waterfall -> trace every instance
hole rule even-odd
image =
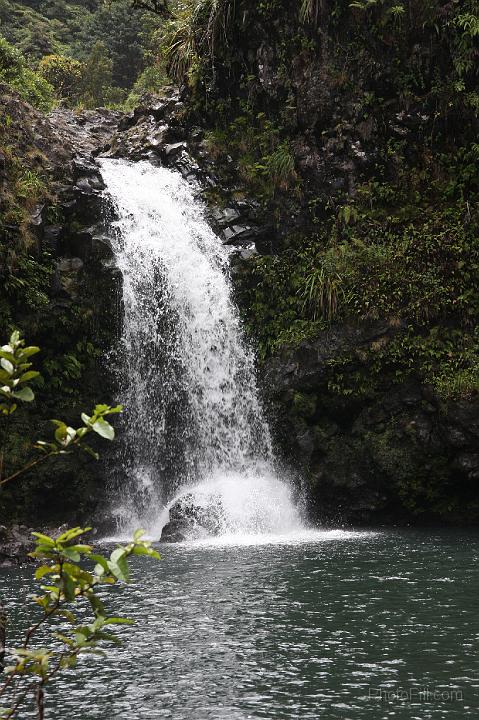
[[[298,520],[288,485],[277,479],[269,429],[259,398],[252,353],[244,340],[238,311],[231,297],[228,251],[207,224],[202,203],[195,196],[194,188],[176,172],[144,162],[104,159],[99,162],[109,200],[113,204],[112,239],[114,256],[122,277],[122,314],[120,400],[125,406],[117,488],[122,498],[118,511],[125,527],[140,522],[150,528],[161,528],[168,516],[161,510],[186,494],[200,504],[221,503],[225,532],[241,530],[258,531],[282,529]]]

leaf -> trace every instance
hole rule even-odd
[[[24,355],[27,357],[29,357],[39,352],[40,352],[40,348],[35,346],[32,346],[22,349],[22,355]]]
[[[80,553],[88,553],[90,552],[92,548],[90,545],[82,544],[77,544],[73,545],[70,545],[68,549],[76,551]]]
[[[25,387],[13,393],[13,397],[21,400],[24,402],[32,402],[34,399],[34,394],[30,387]]]
[[[157,551],[152,548],[141,545],[133,547],[132,554],[137,555],[144,555],[160,560],[161,556]]]
[[[96,460],[99,460],[100,455],[89,446],[82,443],[80,446],[82,450],[91,456]]]
[[[108,405],[102,404],[97,404],[94,409],[94,413],[98,415],[100,415],[110,409]]]
[[[19,380],[21,383],[26,382],[27,382],[38,377],[39,377],[40,373],[37,371],[27,371],[27,372],[20,376]]]
[[[35,537],[42,541],[42,544],[53,546],[55,544],[55,540],[52,538],[46,535],[42,534],[38,532],[32,532],[31,534]]]
[[[52,443],[49,443],[45,441],[40,441],[40,440],[35,443],[34,447],[39,450],[45,453],[57,453],[58,449],[56,445]]]
[[[133,538],[134,542],[141,540],[141,539],[145,533],[145,530],[143,529],[137,529],[134,533]]]
[[[61,550],[61,553],[68,558],[74,562],[79,562],[81,558],[80,553],[75,550],[71,549],[73,548],[66,547]]]
[[[61,668],[66,668],[75,667],[77,664],[77,656],[74,654],[62,658],[60,664]],[[72,640],[71,642],[73,644],[74,644]]]
[[[64,543],[68,542],[81,535],[91,531],[92,527],[87,527],[83,528],[79,527],[75,527],[67,530],[56,538],[56,542]]]
[[[128,583],[130,579],[128,565],[126,557],[125,550],[121,548],[119,548],[112,553],[110,562],[108,560],[108,566],[113,575],[120,580],[126,583]]]
[[[130,625],[134,624],[134,621],[130,619],[126,618],[116,617],[112,617],[114,618],[108,618],[104,619],[104,623],[102,623],[106,625],[111,624],[125,624]]]
[[[63,574],[62,578],[63,580],[63,589],[65,597],[67,601],[73,601],[75,598],[75,584],[73,580],[68,576],[70,575]]]
[[[103,616],[105,611],[104,606],[102,602],[94,592],[88,593],[88,599],[93,610],[95,614]]]
[[[113,440],[115,436],[115,432],[114,429],[104,418],[100,417],[92,426],[93,430],[102,437],[109,440]]]
[[[126,549],[122,547],[118,547],[111,553],[110,557],[111,561],[116,562],[126,556]]]
[[[102,569],[106,572],[108,572],[108,564],[107,559],[100,555],[95,554],[91,554],[90,559],[92,560],[102,567]],[[95,571],[96,573],[96,568]]]
[[[58,571],[58,566],[40,566],[35,572],[35,579],[39,580],[46,575]]]
[[[57,441],[62,447],[68,446],[76,436],[76,432],[73,427],[68,426],[64,423],[60,423],[57,428],[54,434]]]
[[[1,350],[0,348],[0,357],[4,358],[11,362],[12,364],[15,362],[15,358],[14,354],[11,353],[13,352],[9,352],[2,348]],[[9,346],[5,346],[3,347],[7,347]]]
[[[72,624],[77,624],[78,620],[74,613],[66,609],[63,609],[58,611],[58,615],[59,615],[63,617]]]
[[[54,633],[54,637],[55,637],[63,642],[69,646],[75,645],[74,641],[66,636],[59,633]]]
[[[95,634],[95,639],[100,640],[102,640],[116,644],[121,644],[121,640],[113,634],[97,631]]]
[[[10,361],[3,357],[1,358],[0,359],[0,364],[3,369],[11,376],[14,372],[14,365]]]

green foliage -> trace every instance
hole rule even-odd
[[[305,305],[307,305],[314,321],[319,317],[323,318],[328,321],[332,320],[336,315],[339,304],[346,299],[345,278],[337,268],[337,263],[333,261],[333,255],[325,256],[320,267],[314,269],[305,277],[304,288],[301,292],[303,296]]]
[[[43,57],[38,66],[38,74],[54,87],[58,97],[64,99],[71,101],[79,99],[81,86],[83,78],[84,66],[82,63],[72,58],[60,55],[48,55]]]
[[[407,175],[407,186],[401,178],[396,186],[375,180],[358,187],[355,200],[342,207],[325,222],[315,238],[290,240],[290,248],[277,257],[255,259],[249,262],[248,272],[237,276],[242,304],[248,308],[247,325],[258,339],[262,358],[286,345],[293,345],[312,338],[331,323],[386,320],[391,328],[392,340],[371,349],[364,361],[366,376],[379,377],[385,372],[392,373],[398,383],[414,373],[444,397],[475,394],[478,367],[479,343],[474,328],[479,312],[479,285],[477,280],[479,267],[479,218],[469,199],[477,193],[476,165],[470,150],[460,149],[454,160],[450,155],[441,157],[442,171],[435,170],[436,180],[423,187],[431,170]],[[365,394],[372,385],[360,375],[355,380],[353,371],[335,368],[330,383],[330,390],[341,394]],[[438,209],[438,196],[444,208]]]
[[[278,194],[292,191],[299,196],[301,191],[301,180],[296,171],[293,151],[290,141],[284,138],[285,130],[276,125],[262,112],[255,115],[249,105],[244,103],[243,112],[228,123],[226,129],[218,128],[208,133],[205,140],[209,153],[221,162],[230,155],[236,162],[240,177],[256,196],[266,201]]]
[[[160,64],[156,64],[146,68],[137,79],[126,101],[126,107],[132,109],[137,106],[143,96],[148,93],[159,95],[168,84],[169,80],[164,67]]]
[[[10,45],[4,38],[0,36],[0,81],[5,82],[20,94],[22,98],[37,108],[44,111],[48,111],[53,108],[55,96],[53,87],[42,77],[29,68],[20,52]]]
[[[126,89],[131,88],[145,67],[145,61],[150,41],[150,37],[159,24],[158,19],[140,11],[132,10],[130,0],[117,0],[112,3],[99,3],[97,9],[89,15],[72,47],[72,54],[80,60],[87,63],[89,58],[94,53],[98,43],[102,43],[105,48],[104,52],[111,61],[111,86]]]
[[[109,90],[112,84],[112,70],[113,64],[106,46],[102,41],[97,41],[93,47],[85,63],[83,89],[83,102],[86,108],[92,108],[106,104]]]
[[[163,23],[163,19],[140,8],[133,9],[129,0],[116,0],[112,3],[106,3],[96,0],[85,2],[71,2],[67,0],[39,0],[28,4],[14,0],[0,0],[0,31],[10,43],[24,56],[26,65],[21,80],[14,85],[31,102],[42,109],[49,110],[56,97],[68,105],[85,104],[90,106],[96,96],[92,91],[93,77],[87,79],[88,91],[86,99],[82,103],[83,71],[85,63],[96,54],[96,44],[101,41],[105,49],[104,53],[110,61],[110,87],[104,87],[100,94],[100,103],[117,105],[125,100],[127,94],[146,67],[157,64],[158,44],[152,45],[152,38]],[[48,102],[43,102],[37,96],[42,89],[48,89]],[[40,62],[40,73],[33,72]]]
[[[133,555],[141,555],[159,559],[158,553],[152,549],[150,542],[142,540],[143,531],[137,531],[129,544],[115,549],[108,558],[94,553],[91,545],[79,544],[78,539],[92,528],[74,527],[53,538],[40,533],[33,533],[37,540],[35,549],[30,556],[43,563],[36,568],[35,579],[49,582],[40,586],[44,592],[34,598],[41,612],[27,631],[22,647],[8,651],[12,665],[5,668],[6,678],[0,689],[0,697],[5,707],[0,708],[0,717],[9,718],[19,717],[28,705],[30,698],[34,697],[39,720],[44,718],[45,688],[61,670],[74,667],[80,654],[97,652],[106,643],[118,643],[119,638],[105,629],[109,625],[129,623],[128,619],[109,616],[98,590],[103,586],[129,582],[128,558]],[[90,432],[110,441],[114,439],[114,430],[106,418],[122,411],[121,406],[113,407],[97,404],[90,415],[82,413],[82,426],[76,429],[59,420],[52,420],[55,429],[52,442],[39,441],[34,445],[43,455],[3,478],[4,447],[8,425],[3,427],[0,461],[0,487],[10,482],[50,457],[67,453],[78,447],[98,459],[98,455],[83,441]],[[18,331],[13,331],[8,344],[0,347],[0,411],[7,421],[16,412],[19,403],[30,403],[36,398],[30,384],[40,377],[39,371],[31,370],[30,358],[40,351],[37,346],[26,346]],[[37,636],[45,624],[50,627],[51,639],[47,650]],[[91,621],[87,622],[84,617],[88,611],[91,615]]]
[[[287,250],[279,256],[261,257],[251,260],[248,265],[247,272],[237,274],[236,281],[241,307],[246,308],[246,329],[255,336],[258,346],[259,356],[263,359],[269,355],[279,351],[283,346],[294,346],[305,340],[314,338],[326,325],[320,318],[313,319],[305,310],[301,292],[306,266],[306,260],[299,248],[299,240],[297,245]],[[305,250],[306,257],[310,254]]]
[[[172,16],[165,24],[163,34],[164,51],[170,75],[175,82],[180,83],[188,81],[194,86],[199,69],[201,57],[214,63],[216,55],[227,42],[230,30],[236,17],[236,6],[229,0],[186,0],[174,10]]]
[[[315,24],[317,24],[319,17],[323,4],[323,0],[301,0],[300,4],[299,15],[301,22],[309,22]]]
[[[475,70],[475,62],[477,50],[477,38],[479,38],[479,10],[477,3],[469,2],[464,9],[471,11],[458,14],[454,19],[454,24],[457,29],[457,42],[454,60],[456,70],[460,78],[464,79],[467,74]],[[462,89],[459,84],[458,89]]]
[[[41,592],[33,598],[37,606],[37,616],[26,633],[23,645],[9,652],[10,665],[5,668],[6,678],[0,689],[0,697],[4,706],[0,711],[0,718],[19,718],[34,698],[39,720],[44,717],[45,691],[61,671],[75,667],[81,654],[103,654],[105,645],[118,644],[121,638],[110,630],[110,626],[130,624],[128,619],[109,615],[104,602],[104,588],[130,582],[128,560],[133,556],[145,556],[155,559],[161,558],[148,541],[142,540],[143,530],[136,531],[133,540],[125,546],[117,546],[108,557],[95,553],[92,546],[81,542],[83,537],[91,528],[74,527],[54,538],[35,532],[36,546],[31,556],[39,561],[35,574],[36,580],[41,582]],[[48,631],[47,647],[45,648],[45,627]]]
[[[57,419],[51,421],[55,427],[53,441],[38,440],[33,447],[42,453],[41,457],[31,461],[24,466],[3,477],[5,443],[9,425],[5,424],[1,433],[0,468],[0,487],[23,474],[45,460],[54,456],[67,454],[76,449],[80,449],[98,460],[98,454],[83,439],[92,432],[107,440],[113,440],[115,436],[114,429],[106,419],[110,415],[122,412],[122,406],[111,407],[103,404],[97,404],[90,415],[81,413],[82,426],[76,429]],[[32,380],[41,380],[40,372],[31,370],[29,358],[40,351],[36,346],[26,346],[18,331],[13,331],[9,343],[0,348],[0,396],[3,400],[0,404],[0,413],[8,418],[17,410],[18,402],[32,402],[35,396],[30,384]]]
[[[0,413],[7,416],[11,415],[17,408],[18,402],[33,402],[34,394],[30,386],[31,381],[39,377],[39,372],[30,370],[32,363],[28,362],[30,357],[39,352],[39,348],[34,346],[25,347],[25,341],[20,338],[19,331],[14,331],[11,336],[8,344],[3,345],[0,349],[0,395],[2,399],[0,403]]]
[[[271,179],[274,188],[278,188],[282,190],[288,190],[292,185],[298,181],[298,175],[296,174],[294,157],[290,143],[284,140],[271,154],[265,158],[266,165],[265,169],[266,173]]]
[[[441,374],[434,377],[433,383],[440,397],[446,400],[468,398],[479,395],[479,362],[477,356],[472,366],[465,368],[448,371],[443,369]]]

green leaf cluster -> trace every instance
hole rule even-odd
[[[31,555],[39,563],[34,576],[41,584],[41,592],[33,598],[39,609],[39,615],[27,631],[23,645],[9,651],[9,664],[5,669],[6,680],[0,686],[0,699],[8,705],[0,710],[0,718],[19,717],[28,704],[30,697],[35,698],[39,714],[43,712],[45,688],[50,685],[60,671],[77,666],[79,656],[85,654],[103,654],[105,645],[119,643],[121,639],[107,628],[111,626],[131,624],[129,619],[109,615],[103,599],[99,592],[103,587],[130,582],[128,560],[136,554],[158,560],[161,556],[143,536],[143,530],[136,531],[131,542],[124,546],[117,546],[109,556],[98,555],[91,545],[80,541],[92,528],[73,527],[55,537],[33,532],[37,543]],[[37,638],[44,625],[48,628],[50,640]],[[91,621],[85,622],[85,613],[90,613]]]
[[[39,377],[40,373],[31,369],[32,363],[28,360],[41,349],[35,346],[25,346],[25,341],[21,339],[19,331],[14,331],[10,337],[9,343],[0,347],[0,413],[4,415],[11,415],[17,408],[19,402],[32,402],[34,398],[34,393],[30,385],[32,381]]]
[[[42,77],[29,67],[20,52],[6,41],[1,35],[0,37],[0,81],[8,84],[14,89],[28,102],[39,109],[47,112],[53,108],[54,104],[55,95],[53,87]]]

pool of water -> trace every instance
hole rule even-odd
[[[273,538],[246,537],[163,546],[161,563],[138,558],[133,565],[133,585],[125,591],[111,593],[110,608],[137,621],[121,631],[125,643],[104,657],[83,659],[78,668],[63,675],[47,693],[47,718],[67,720],[151,720],[164,717],[176,720],[244,720],[248,718],[372,720],[378,718],[427,719],[477,717],[479,706],[479,534],[472,532],[430,531],[316,532]],[[33,589],[32,568],[0,569],[0,593],[6,600],[12,627],[10,642],[31,619],[31,604],[24,603]]]

